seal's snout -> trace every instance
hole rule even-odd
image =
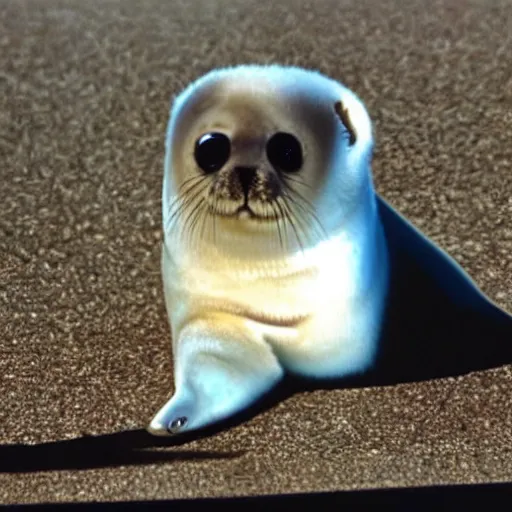
[[[235,174],[236,174],[242,188],[246,202],[248,197],[249,192],[255,181],[257,168],[255,167],[237,166],[234,170]]]

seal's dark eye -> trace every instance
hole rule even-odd
[[[228,160],[230,155],[231,146],[229,138],[225,134],[213,132],[205,134],[196,141],[194,156],[199,167],[206,173],[211,173],[220,170]]]
[[[301,144],[296,137],[290,134],[282,132],[275,133],[267,143],[266,151],[269,162],[278,170],[286,172],[296,172],[302,167],[303,159]]]

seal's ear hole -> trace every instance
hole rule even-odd
[[[356,141],[356,132],[355,128],[352,123],[349,114],[348,109],[344,107],[343,103],[341,101],[337,101],[334,106],[334,109],[338,117],[348,132],[349,136],[349,145],[353,145]]]

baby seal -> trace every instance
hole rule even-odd
[[[397,250],[389,245],[390,235],[398,246],[408,236],[427,244],[416,253],[434,252],[436,257],[476,293],[474,286],[447,256],[438,256],[438,250],[375,194],[371,171],[373,137],[371,121],[361,100],[345,86],[316,72],[292,67],[253,65],[212,71],[192,84],[175,99],[168,127],[162,201],[164,235],[162,269],[166,306],[171,326],[175,393],[156,415],[147,430],[156,435],[169,435],[199,429],[243,410],[276,385],[286,373],[317,379],[331,379],[366,373],[375,364],[384,332],[389,332],[387,303]]]
[[[174,102],[167,136],[163,198],[164,243],[162,261],[165,296],[172,333],[176,393],[155,417],[149,428],[153,434],[167,434],[200,428],[242,410],[277,383],[285,370],[313,377],[339,377],[364,370],[373,362],[387,285],[387,256],[383,232],[376,213],[377,207],[369,168],[372,144],[371,122],[360,100],[347,88],[319,74],[295,68],[245,66],[212,72],[188,87]]]

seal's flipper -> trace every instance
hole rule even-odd
[[[172,398],[159,410],[148,427],[149,432],[158,436],[166,436],[198,430],[230,417],[252,405],[280,381],[284,372],[271,349],[257,330],[248,328],[245,319],[222,313],[213,313],[190,320],[180,332],[175,360],[175,392]]]
[[[419,380],[456,375],[512,363],[512,317],[492,303],[455,261],[399,214],[384,199],[377,197],[379,212],[384,228],[390,255],[390,285],[387,301],[387,308],[379,344],[379,354],[370,378],[380,383],[388,383]]]

